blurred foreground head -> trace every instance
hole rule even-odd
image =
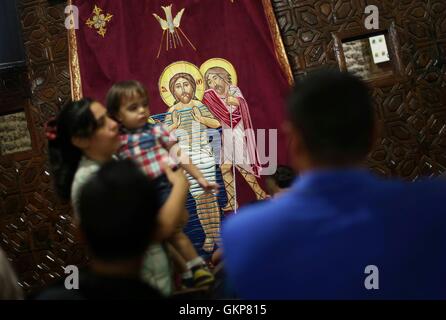
[[[291,138],[291,150],[293,157],[293,164],[297,171],[307,170],[313,167],[339,167],[355,165],[361,162],[367,155],[373,144],[375,135],[375,120],[371,97],[367,85],[361,80],[351,74],[337,71],[325,70],[308,76],[296,84],[288,102],[288,121],[287,128]]]
[[[80,228],[94,257],[103,261],[121,261],[139,258],[143,255],[151,241],[157,225],[157,217],[160,206],[156,190],[153,184],[136,165],[133,161],[129,160],[112,161],[102,166],[100,170],[86,183],[81,192],[79,206],[79,211],[81,224]]]

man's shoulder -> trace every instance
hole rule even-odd
[[[421,190],[432,191],[444,191],[446,188],[446,179],[438,177],[436,178],[424,178],[418,181],[413,183],[413,189],[417,191]]]
[[[404,199],[410,199],[409,203],[413,203],[414,207],[416,205],[419,207],[424,207],[429,210],[436,211],[440,210],[444,212],[444,199],[446,195],[446,180],[439,178],[434,179],[425,179],[411,184],[403,194],[401,198],[402,201],[408,201]]]
[[[274,199],[257,203],[243,208],[233,217],[228,218],[223,227],[223,234],[227,237],[234,237],[241,238],[246,237],[253,238],[267,233],[271,236],[276,226],[286,225],[290,223],[296,223],[300,226],[313,223],[318,220],[331,219],[330,213],[335,213],[345,209],[346,202],[350,202],[352,209],[363,206],[370,207],[370,212],[387,212],[391,210],[396,210],[396,206],[403,207],[407,210],[418,210],[420,204],[437,211],[446,195],[446,181],[436,180],[413,182],[407,182],[397,179],[378,179],[368,179],[362,186],[354,190],[338,191],[334,194],[327,192],[325,195],[323,190],[319,190],[316,196],[292,190]],[[337,201],[325,201],[334,197]]]
[[[403,181],[400,179],[395,179],[381,180],[374,184],[370,190],[374,193],[371,193],[386,199],[391,197],[395,201],[400,200],[407,203],[414,201],[421,203],[424,201],[440,201],[446,194],[446,180],[438,178],[433,179],[423,178],[415,182]]]
[[[260,266],[256,269],[254,266],[259,263],[259,259],[263,259],[259,252],[263,254],[267,254],[275,244],[283,242],[281,240],[285,234],[283,229],[286,227],[287,219],[292,219],[292,216],[297,214],[296,210],[288,208],[290,215],[284,215],[286,207],[286,201],[283,199],[274,199],[260,202],[246,207],[240,210],[234,215],[227,218],[222,227],[222,234],[223,246],[225,254],[225,265],[230,276],[237,281],[250,281],[244,277],[240,278],[241,274],[251,271],[251,277],[255,278],[261,268]],[[254,267],[254,271],[250,269]]]
[[[286,219],[286,214],[294,214],[296,210],[290,206],[297,204],[287,195],[277,199],[266,200],[249,205],[239,210],[237,214],[227,219],[226,220],[223,227],[223,233],[228,237],[234,235],[238,237],[242,237],[246,236],[251,238],[255,235],[263,232],[263,229],[267,229],[271,230],[272,225],[281,224],[282,220]]]

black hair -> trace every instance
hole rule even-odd
[[[64,105],[56,118],[47,124],[54,128],[55,135],[48,141],[50,171],[53,177],[56,191],[61,198],[66,200],[70,199],[71,189],[71,185],[80,160],[82,156],[82,151],[72,144],[72,137],[89,138],[99,126],[90,108],[94,100],[87,98],[77,101],[70,101]]]
[[[293,170],[293,169],[288,166],[282,165],[278,165],[276,171],[273,175],[269,176],[268,178],[273,180],[278,187],[282,189],[289,188],[294,180],[296,175]]]
[[[138,81],[134,80],[128,80],[115,83],[109,90],[106,97],[106,103],[107,111],[110,117],[116,120],[118,114],[120,109],[123,98],[128,98],[134,96],[135,94],[140,96],[142,98],[147,100],[147,104],[149,103],[148,99],[149,99],[147,91],[143,84]]]
[[[304,144],[313,160],[321,164],[336,165],[346,165],[364,160],[372,145],[375,118],[370,94],[367,85],[361,80],[352,74],[331,70],[325,70],[308,76],[296,84],[288,104],[288,114],[293,125],[302,136]]]
[[[85,236],[90,250],[95,257],[103,261],[128,260],[142,256],[153,238],[153,234],[157,224],[157,218],[160,207],[158,195],[154,184],[131,159],[119,161],[111,161],[103,165],[87,182],[81,190],[79,201],[80,228]]]

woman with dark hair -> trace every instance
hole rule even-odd
[[[98,102],[86,98],[81,100],[68,103],[62,109],[56,119],[48,121],[46,133],[48,140],[50,165],[57,193],[62,198],[67,200],[71,198],[76,215],[79,189],[88,177],[99,168],[100,164],[112,159],[113,155],[119,146],[118,126],[116,122],[107,116],[106,109]]]
[[[58,195],[65,200],[70,199],[71,194],[71,185],[83,152],[72,144],[72,137],[77,136],[89,137],[97,126],[95,118],[90,109],[91,99],[85,99],[80,101],[74,102],[63,107],[57,118],[48,121],[46,128],[46,134],[48,141],[50,168]]]
[[[99,102],[86,98],[78,101],[70,102],[64,106],[56,118],[48,122],[46,129],[46,134],[49,141],[49,151],[50,167],[58,194],[64,199],[71,199],[76,213],[80,188],[93,173],[97,171],[103,163],[112,160],[120,145],[117,123],[108,116],[106,108]],[[173,172],[169,168],[165,168],[166,173],[174,186],[173,190],[160,213],[157,239],[164,239],[172,233],[179,218],[180,210],[186,199],[188,186],[188,182],[181,170]]]
[[[71,198],[75,215],[76,223],[80,223],[78,212],[78,203],[81,189],[92,176],[98,171],[102,164],[112,160],[120,145],[117,123],[108,116],[106,108],[99,102],[86,98],[79,101],[70,102],[64,106],[56,118],[48,122],[46,128],[46,135],[49,141],[49,150],[50,170],[53,176],[57,192],[62,198],[67,200]],[[166,165],[165,172],[172,185],[172,191],[158,215],[158,227],[154,235],[154,241],[162,241],[170,237],[179,221],[187,197],[188,185],[187,179],[181,170],[173,171]],[[159,250],[159,245],[155,243],[150,250]],[[159,286],[167,287],[159,283],[160,276],[156,275],[150,278],[157,278]],[[147,201],[154,197],[159,195],[147,195]],[[153,267],[148,267],[153,273]],[[126,232],[131,232],[131,230],[122,230]]]

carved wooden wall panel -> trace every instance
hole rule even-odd
[[[32,93],[24,94],[19,90],[11,91],[0,85],[0,95],[3,103],[8,95],[17,96],[18,91],[27,99],[21,100],[28,112],[30,126],[33,130],[35,146],[32,153],[26,157],[1,157],[0,162],[0,223],[1,245],[7,253],[18,273],[20,283],[27,293],[36,290],[64,275],[63,267],[72,263],[82,267],[86,262],[85,248],[76,238],[76,231],[71,221],[71,209],[69,205],[61,203],[55,195],[48,171],[46,143],[43,133],[43,125],[51,116],[55,115],[61,104],[70,97],[67,38],[64,23],[65,17],[63,4],[52,6],[45,0],[22,0],[19,6],[21,17],[23,37],[27,56],[27,75],[20,79]],[[6,83],[18,75],[8,77],[4,75]]]
[[[387,25],[394,21],[401,48],[400,49],[405,78],[395,80],[390,84],[373,87],[376,112],[381,128],[380,140],[370,155],[367,161],[368,166],[378,173],[387,176],[399,176],[412,181],[423,175],[437,175],[446,170],[446,90],[445,86],[446,74],[446,3],[442,0],[328,0],[312,1],[290,0],[272,0],[292,68],[295,77],[301,77],[308,73],[323,67],[339,68],[334,51],[332,33],[364,29],[365,7],[372,4],[379,8],[380,24]]]

